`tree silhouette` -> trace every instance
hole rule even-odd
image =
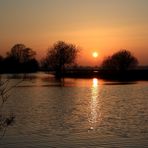
[[[10,57],[14,59],[20,63],[23,63],[28,61],[32,59],[33,59],[36,54],[35,51],[34,51],[30,48],[26,48],[26,46],[22,44],[17,44],[13,46],[10,52],[7,53],[8,57]]]
[[[103,68],[101,69],[114,70],[118,71],[123,72],[129,69],[131,69],[137,66],[138,65],[138,61],[137,58],[132,55],[130,51],[124,50],[120,50],[122,51],[119,51],[115,53],[111,56],[110,56],[105,59],[104,60],[102,63],[101,67]]]
[[[74,63],[77,56],[78,50],[75,45],[66,43],[62,41],[59,41],[55,43],[52,47],[48,49],[48,52],[44,62],[43,63],[49,66],[54,70],[55,70],[56,73],[55,73],[57,77],[61,77],[64,74],[65,66]]]
[[[38,63],[36,59],[35,58],[36,53],[32,49],[27,47],[23,44],[18,44],[14,45],[11,49],[9,53],[8,51],[6,58],[4,60],[4,66],[5,72],[32,72],[38,70]]]

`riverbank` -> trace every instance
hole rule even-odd
[[[67,70],[63,75],[63,77],[80,78],[99,78],[109,80],[117,80],[124,81],[129,80],[127,81],[143,80],[148,80],[148,70],[130,70],[122,72],[122,73],[117,71],[105,70],[96,70],[90,69],[92,70]]]
[[[60,76],[66,78],[98,78],[106,80],[125,81],[131,81],[146,80],[147,82],[148,78],[148,69],[139,69],[129,70],[122,72],[115,71],[111,70],[102,70],[98,68],[90,68],[88,69],[66,69],[64,73]],[[24,76],[29,75],[27,74],[34,73],[43,72],[51,74],[56,77],[56,76],[54,71],[40,70],[41,71],[31,72],[13,72],[13,73],[11,72],[7,73],[7,74],[13,74],[15,75],[20,74]],[[1,73],[2,74],[6,74],[6,73]]]

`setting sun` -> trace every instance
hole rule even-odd
[[[98,53],[97,52],[93,52],[92,55],[95,59],[96,58],[98,57]]]

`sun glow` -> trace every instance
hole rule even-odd
[[[95,59],[96,58],[98,57],[98,52],[93,52],[92,55]]]

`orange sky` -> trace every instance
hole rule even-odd
[[[81,48],[81,52],[78,58],[79,64],[84,65],[96,65],[100,64],[103,58],[121,49],[127,49],[131,51],[139,60],[141,65],[148,65],[148,59],[147,61],[148,51],[148,10],[147,8],[148,4],[148,0],[88,0],[20,0],[0,0],[0,27],[0,35],[1,33],[0,42],[0,54],[4,55],[5,51],[9,51],[14,44],[18,43],[22,43],[29,47],[33,48],[38,54],[37,57],[39,58],[43,57],[46,53],[47,48],[51,46],[55,42],[59,40],[75,44]],[[98,58],[94,59],[92,56],[92,51],[97,51],[99,54]]]

